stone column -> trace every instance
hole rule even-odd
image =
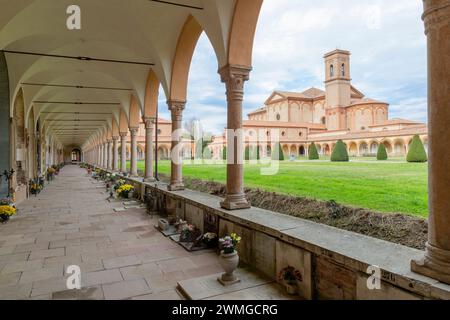
[[[108,140],[107,145],[108,155],[107,168],[112,171],[113,156],[112,143],[112,139],[110,140]]]
[[[146,118],[144,119],[145,123],[146,134],[145,155],[145,176],[144,181],[147,182],[151,182],[155,181],[155,179],[153,175],[153,137],[154,123],[154,119],[152,118]]]
[[[125,173],[127,172],[126,165],[126,146],[127,142],[126,141],[127,133],[120,133],[121,143],[121,158],[120,171],[121,173]]]
[[[243,145],[242,122],[242,108],[244,92],[244,83],[249,79],[249,75],[251,68],[227,65],[219,70],[221,77],[221,81],[226,84],[227,106],[227,145],[227,194],[225,200],[221,203],[221,207],[230,210],[250,208],[250,205],[245,196],[244,190],[243,171]]]
[[[99,166],[102,167],[103,167],[104,159],[103,161],[104,155],[103,144],[100,144],[99,148],[100,158],[99,156],[100,160],[99,158],[100,161]]]
[[[113,145],[112,168],[113,171],[116,172],[118,171],[118,137],[116,136],[112,138],[113,144]]]
[[[446,138],[450,133],[449,125],[450,121],[450,60],[449,56],[450,50],[450,0],[425,0],[423,17],[425,24],[425,32],[427,36],[428,64],[428,114],[429,130],[428,134],[429,140],[429,212],[428,240],[425,255],[420,261],[412,261],[411,265],[412,271],[428,276],[445,283],[450,284],[450,199],[449,195],[450,181],[450,149]]]
[[[181,146],[179,146],[181,138],[182,120],[182,113],[185,107],[186,102],[182,101],[170,100],[168,102],[169,110],[171,111],[172,127],[172,138],[170,160],[171,158],[171,179],[167,190],[173,191],[177,191],[185,189],[182,179],[182,167]]]
[[[103,145],[104,156],[103,157],[103,168],[105,168],[106,169],[108,165],[108,144],[106,141]]]
[[[130,169],[130,176],[133,177],[138,177],[137,166],[137,136],[138,128],[131,128],[129,129],[131,136],[131,150]]]

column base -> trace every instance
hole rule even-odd
[[[153,177],[149,178],[146,178],[142,181],[147,182],[154,182],[157,180]]]
[[[424,275],[444,283],[450,284],[450,252],[437,248],[427,243],[426,248],[425,256],[419,260],[411,260],[411,270],[419,274]]]
[[[169,185],[168,185],[167,189],[170,191],[180,191],[185,190],[185,187],[183,183],[182,182],[178,182],[176,183],[172,183]]]
[[[232,210],[247,209],[251,207],[250,203],[246,200],[245,194],[238,194],[232,195],[228,194],[225,199],[224,201],[220,202],[221,207],[228,210]]]

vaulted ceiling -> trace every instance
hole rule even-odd
[[[39,120],[62,144],[82,144],[94,134],[111,126],[112,121],[118,121],[120,110],[128,114],[132,94],[142,109],[145,98],[146,82],[150,69],[154,71],[165,93],[169,95],[173,61],[181,31],[189,16],[193,16],[208,36],[216,53],[219,66],[226,64],[228,39],[236,0],[172,0],[168,1],[136,0],[0,0],[0,47],[4,52],[8,66],[12,116],[15,97],[22,93],[27,116],[33,111],[35,122]],[[66,9],[71,5],[78,5],[81,10],[81,30],[69,30],[65,24],[69,16]]]

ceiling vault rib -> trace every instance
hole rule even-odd
[[[115,102],[91,102],[65,101],[33,101],[33,103],[40,104],[60,104],[79,105],[114,105],[119,106],[122,104]]]
[[[6,50],[0,50],[5,53],[25,55],[39,56],[43,57],[56,58],[69,59],[83,61],[106,62],[112,63],[131,64],[137,65],[154,66],[154,63],[143,62],[122,60],[108,59],[95,58],[84,56],[75,56],[63,55],[49,54],[33,52],[24,51]]]
[[[169,5],[181,7],[193,9],[200,10],[205,10],[203,9],[205,8],[201,7],[190,5],[185,4],[181,3],[177,3],[168,1],[158,0],[151,0],[149,1],[154,2]]]
[[[111,87],[91,86],[77,85],[57,84],[53,84],[35,83],[23,82],[22,85],[32,86],[36,86],[57,87],[66,88],[87,89],[105,90],[124,91],[131,91],[134,89],[125,88]]]

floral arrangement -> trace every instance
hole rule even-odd
[[[16,208],[12,206],[8,205],[0,205],[0,218],[2,222],[2,223],[6,223],[9,219],[12,216],[16,214]]]
[[[48,174],[50,174],[50,175],[55,173],[56,171],[53,167],[49,167],[47,170]]]
[[[4,198],[0,200],[0,205],[3,206],[12,206],[13,202],[14,201],[10,198]]]
[[[120,187],[126,183],[127,182],[123,179],[118,179],[120,180],[117,180],[114,186],[114,190],[117,191]]]
[[[289,266],[281,270],[278,276],[279,281],[284,281],[285,283],[292,284],[297,282],[298,281],[302,281],[302,276],[300,272],[293,267]]]
[[[209,233],[205,233],[202,238],[203,243],[209,247],[213,247],[217,244],[218,240],[218,237],[216,233],[208,232]]]
[[[116,191],[118,195],[124,198],[127,198],[129,194],[129,193],[134,191],[134,187],[132,185],[128,184],[124,184],[120,186]]]
[[[219,243],[220,247],[223,251],[225,254],[229,254],[233,253],[238,250],[237,249],[237,245],[240,243],[241,239],[242,238],[235,233],[230,233],[232,234],[219,239]]]
[[[195,226],[191,224],[183,224],[181,227],[180,242],[191,242],[195,241],[198,236],[199,236],[199,232]]]
[[[37,194],[42,190],[42,186],[38,183],[36,182],[32,182],[30,185],[30,190],[31,194]]]

